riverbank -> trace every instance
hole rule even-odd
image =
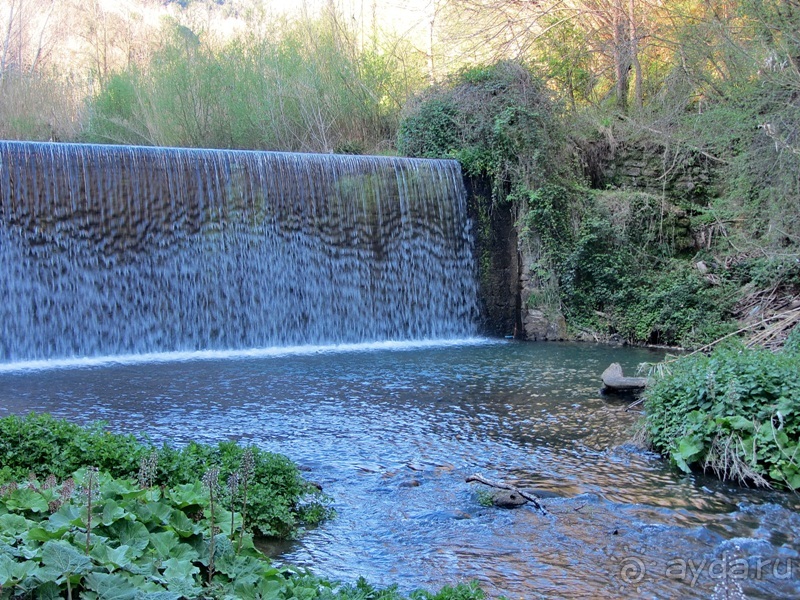
[[[712,472],[724,480],[732,480],[741,484],[792,490],[800,489],[800,414],[797,409],[800,398],[800,330],[795,329],[782,349],[776,352],[761,348],[748,348],[734,344],[718,347],[708,354],[696,353],[657,365],[657,376],[645,392],[645,427],[652,448],[669,458],[673,465],[688,474],[694,468]]]
[[[386,600],[401,600],[406,597],[392,588],[378,590],[362,579],[351,585],[333,582],[290,567],[277,568],[255,547],[253,534],[290,537],[332,515],[316,487],[302,479],[296,466],[283,456],[226,443],[214,447],[193,443],[180,449],[138,442],[133,436],[110,433],[99,422],[85,428],[45,415],[30,414],[25,417],[10,416],[0,419],[0,535],[4,547],[0,559],[0,597],[74,595],[132,597],[150,593],[175,600],[186,597],[289,598],[355,600],[374,596]],[[413,594],[416,600],[479,600],[485,596],[476,584],[446,587],[436,594],[420,591]]]

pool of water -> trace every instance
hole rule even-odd
[[[105,420],[113,430],[148,435],[155,440],[215,442],[230,439],[284,453],[301,465],[333,500],[337,517],[280,548],[279,561],[304,566],[321,575],[351,582],[361,575],[376,585],[398,584],[405,591],[477,579],[490,595],[514,598],[706,598],[732,591],[753,598],[800,598],[800,521],[796,496],[737,488],[703,476],[676,474],[663,460],[631,443],[631,433],[639,414],[625,411],[627,403],[599,395],[601,371],[615,360],[631,375],[639,363],[659,360],[662,355],[648,350],[565,343],[530,344],[469,339],[461,343],[262,352],[136,360],[4,368],[0,375],[0,415],[45,411],[80,422]],[[528,506],[513,510],[481,506],[477,485],[464,482],[473,473],[546,492],[547,516]]]

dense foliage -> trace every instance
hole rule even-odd
[[[398,132],[398,151],[404,155],[434,158],[455,158],[460,161],[467,175],[491,178],[495,200],[502,201],[514,191],[533,189],[557,178],[563,171],[563,130],[557,116],[557,107],[543,81],[522,64],[508,61],[463,70],[442,85],[431,88],[408,106]]]
[[[728,324],[736,295],[738,281],[727,273],[711,274],[699,271],[692,262],[677,257],[692,243],[686,218],[676,211],[666,211],[659,198],[645,192],[606,191],[591,193],[577,233],[564,247],[560,268],[561,295],[565,313],[574,328],[617,333],[628,341],[691,346],[710,341],[730,331],[732,326]],[[532,226],[542,223],[540,219],[532,222]],[[534,213],[528,219],[536,219]]]
[[[800,355],[797,351],[800,329],[795,329],[785,349],[777,353],[759,349],[749,350],[738,347],[719,348],[709,355],[697,354],[682,358],[669,365],[646,392],[646,427],[654,449],[666,455],[681,469],[687,472],[694,466],[712,470],[721,477],[751,484],[800,489]]]
[[[150,483],[171,487],[195,482],[212,467],[219,469],[219,479],[223,484],[228,476],[240,470],[245,456],[253,463],[245,525],[261,535],[286,537],[293,534],[300,525],[318,523],[327,513],[323,500],[316,488],[302,478],[296,466],[287,457],[253,448],[245,449],[232,442],[224,442],[214,446],[192,443],[180,449],[165,444],[159,447],[137,441],[133,436],[109,433],[100,422],[85,428],[47,415],[31,414],[25,417],[11,416],[0,419],[0,454],[3,466],[0,470],[0,482],[25,480],[31,472],[40,478],[55,476],[60,482],[82,467],[93,467],[114,477],[133,478],[139,476],[143,462],[151,464]]]
[[[94,469],[82,469],[60,482],[53,476],[41,481],[33,476],[21,484],[11,483],[0,487],[0,598],[157,598],[163,600],[195,598],[362,600],[400,600],[405,597],[392,588],[377,590],[362,580],[351,586],[333,583],[290,568],[275,568],[265,556],[255,548],[252,537],[242,529],[242,499],[230,489],[220,490],[213,478],[173,487],[143,486],[131,480],[115,478]],[[463,585],[434,594],[422,591],[411,594],[413,600],[479,600],[485,596],[476,585]]]

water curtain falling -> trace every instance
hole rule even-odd
[[[454,161],[259,152],[0,142],[0,362],[158,352],[237,349],[297,345],[321,345],[392,340],[447,339],[474,335],[477,312],[477,294],[469,223],[460,166]]]

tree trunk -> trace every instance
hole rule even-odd
[[[634,0],[629,0],[628,12],[630,40],[630,55],[634,70],[635,77],[634,92],[635,104],[636,108],[641,109],[643,102],[643,91],[642,70],[640,61],[638,56],[639,48],[638,30],[636,20],[634,6]]]
[[[623,7],[623,0],[615,0],[612,9],[613,44],[613,56],[616,82],[615,86],[617,107],[623,112],[627,112],[629,83],[630,57],[630,34],[627,14]]]

